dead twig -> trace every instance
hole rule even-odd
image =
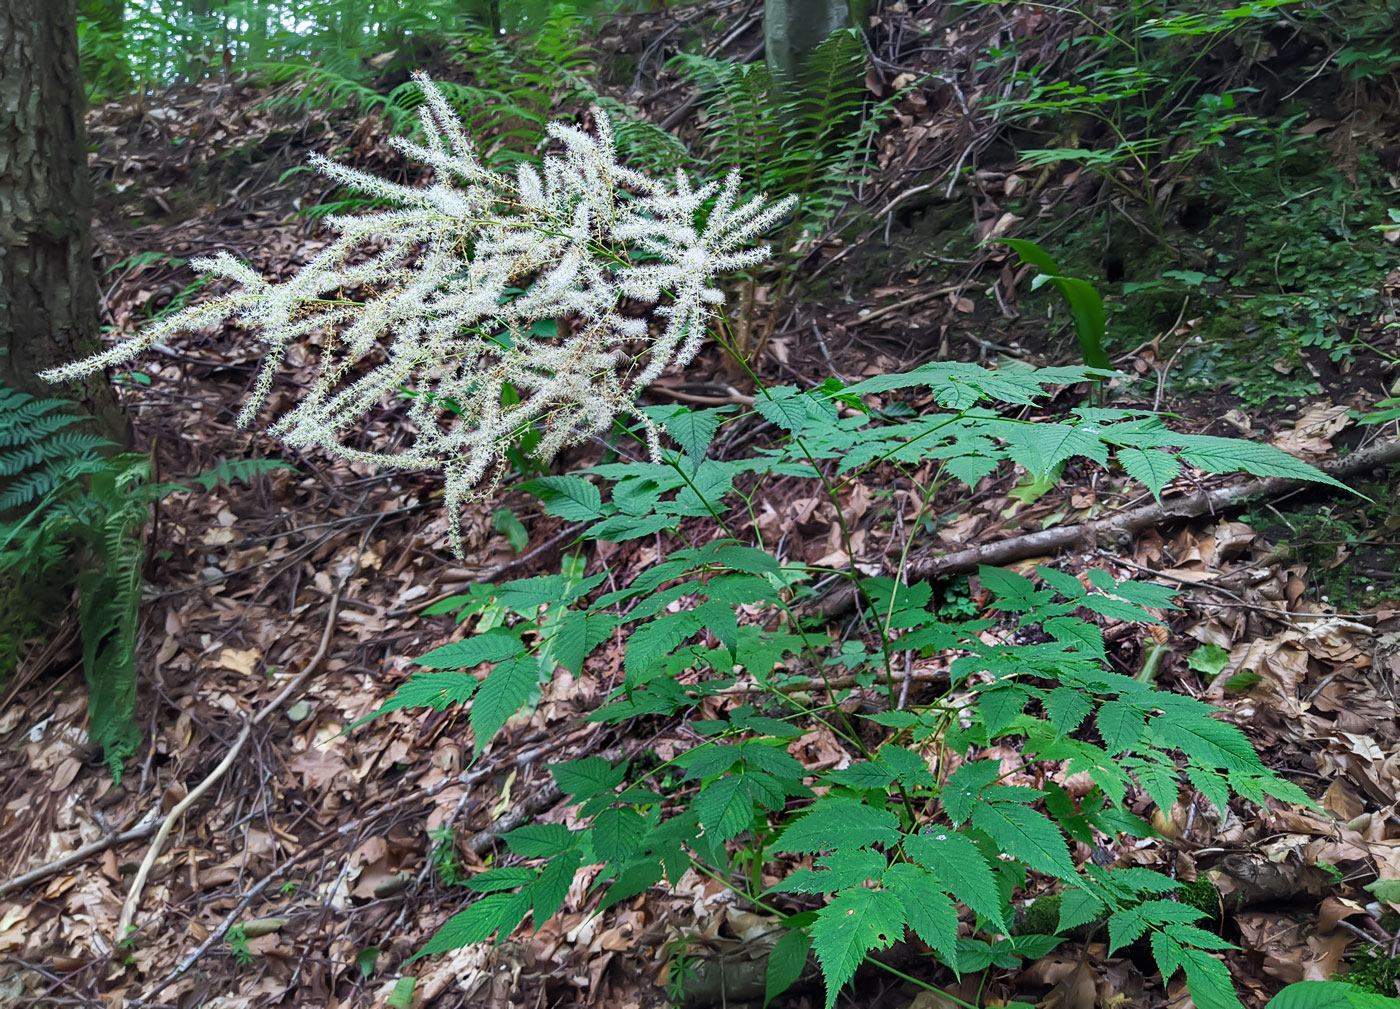
[[[341,587],[337,587],[331,598],[325,626],[318,649],[301,672],[285,685],[281,691],[245,723],[239,735],[221,762],[172,809],[161,824],[134,878],[119,919],[117,937],[119,942],[129,933],[148,876],[168,837],[181,816],[213,786],[217,783],[235,762],[250,738],[254,728],[276,711],[291,695],[302,687],[319,666],[328,650],[340,601]]]

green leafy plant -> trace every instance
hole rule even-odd
[[[674,60],[679,68],[700,90],[707,114],[699,141],[700,154],[712,171],[742,171],[759,192],[780,192],[797,197],[797,210],[778,244],[780,279],[763,307],[757,304],[757,278],[746,283],[734,338],[735,349],[748,360],[754,360],[766,346],[790,296],[803,243],[814,243],[827,233],[842,210],[854,200],[854,185],[862,176],[862,153],[904,91],[875,103],[865,85],[866,47],[861,32],[853,29],[836,32],[817,46],[797,80],[775,80],[764,62],[746,64],[681,52]]]
[[[1400,1009],[1400,998],[1388,997],[1374,993],[1365,988],[1343,982],[1302,982],[1289,985],[1267,1003],[1266,1009]]]
[[[1106,316],[1102,298],[1096,288],[1088,281],[1066,276],[1051,256],[1035,243],[1024,239],[999,239],[1019,255],[1022,261],[1041,271],[1033,287],[1048,281],[1055,286],[1070,305],[1084,363],[1090,367],[1105,369],[1111,366],[1104,345],[1106,330]]]
[[[249,940],[244,923],[238,923],[228,929],[225,938],[234,961],[241,967],[246,967],[251,965],[255,962],[256,958],[249,944]]]
[[[116,445],[97,435],[74,429],[87,420],[62,399],[38,399],[0,385],[0,589],[7,602],[0,640],[13,662],[23,638],[42,635],[54,612],[65,610],[68,593],[75,592],[83,671],[88,687],[90,740],[100,745],[113,776],[119,780],[125,758],[134,752],[141,738],[134,719],[136,698],[135,646],[146,553],[142,537],[153,501],[186,487],[152,482],[150,459],[142,454],[116,452]],[[208,490],[216,484],[290,466],[273,460],[234,460],[190,479]]]
[[[1034,577],[983,567],[979,583],[996,597],[989,619],[945,621],[928,585],[789,564],[731,534],[725,515],[754,508],[753,479],[776,473],[833,487],[874,466],[898,466],[906,479],[922,462],[937,461],[949,478],[972,482],[1011,459],[1043,473],[1075,457],[1107,464],[1111,455],[1158,493],[1184,460],[1206,469],[1322,476],[1270,446],[1173,433],[1146,415],[1082,408],[1061,422],[1015,423],[977,405],[989,401],[1032,403],[1047,385],[1090,378],[1088,368],[1005,374],[965,365],[938,364],[841,389],[843,400],[922,387],[946,409],[893,423],[872,412],[841,419],[830,394],[767,389],[754,409],[792,435],[786,445],[740,461],[709,458],[709,448],[726,417],[722,411],[669,411],[664,422],[678,448],[660,463],[619,463],[528,484],[552,515],[591,524],[582,537],[617,541],[674,529],[686,517],[706,517],[720,525],[718,539],[672,553],[622,588],[592,596],[606,576],[542,576],[474,589],[437,607],[477,621],[478,633],[421,657],[424,667],[380,711],[468,702],[478,750],[538,693],[543,655],[576,672],[599,643],[626,629],[623,684],[592,720],[618,723],[690,712],[703,697],[729,697],[746,672],[755,689],[718,719],[691,722],[704,742],[643,774],[593,756],[550,769],[586,826],[526,825],[502,836],[512,860],[464,881],[483,896],[441,928],[420,956],[509,933],[528,915],[537,926],[558,909],[579,866],[605,863],[600,911],[696,866],[784,921],[814,953],[827,982],[827,1006],[872,954],[911,933],[946,967],[967,974],[1045,954],[1083,923],[1103,920],[1113,949],[1144,941],[1167,976],[1183,969],[1198,1006],[1237,1006],[1224,966],[1210,954],[1228,945],[1195,923],[1204,912],[1172,898],[1176,883],[1152,871],[1075,865],[1066,841],[1154,833],[1128,806],[1136,794],[1168,809],[1188,782],[1221,810],[1236,796],[1307,803],[1307,795],[1263,766],[1239,729],[1217,719],[1209,706],[1108,670],[1097,618],[1154,622],[1171,604],[1171,591],[1090,571],[1085,582],[1044,566]],[[874,638],[854,652],[795,608],[823,574],[846,578],[879,622]],[[884,734],[872,745],[836,707],[844,692],[832,687],[828,704],[813,701],[836,654],[860,684],[885,688],[891,709],[864,717]],[[1011,934],[1011,900],[1034,876],[1059,885],[1059,920],[1047,933]],[[851,748],[848,766],[813,776],[786,752],[787,742],[813,724],[825,725]],[[900,706],[897,657],[905,653],[946,660],[950,675],[944,694]],[[1047,771],[1062,762],[1095,782],[1090,795],[1072,800]],[[1017,771],[976,754],[998,743],[1023,755]],[[669,767],[680,771],[680,789],[657,787]],[[765,891],[761,879],[786,867],[786,879]],[[1016,644],[1016,634],[1034,627],[1040,644]],[[959,936],[958,920],[970,915],[975,937]],[[484,678],[467,670],[492,663]]]
[[[1147,212],[1154,234],[1163,235],[1162,195],[1203,155],[1254,124],[1255,117],[1236,108],[1248,90],[1207,92],[1209,60],[1218,50],[1276,17],[1277,8],[1294,6],[1293,0],[1251,0],[1218,12],[1185,12],[1152,0],[1132,0],[1110,11],[1075,13],[1082,18],[1082,31],[1047,60],[1037,59],[1015,73],[1009,93],[994,104],[1001,115],[1023,127],[1051,132],[1055,146],[1028,148],[1020,152],[1027,165],[1077,164],[1100,175],[1108,186],[1133,198],[1137,206]]]
[[[941,615],[930,584],[907,581],[907,560],[930,507],[996,472],[1021,467],[1030,481],[1049,482],[1068,467],[1117,467],[1157,496],[1185,468],[1340,483],[1270,445],[1176,432],[1147,412],[1080,406],[1053,420],[1026,420],[1050,390],[1107,375],[1091,366],[999,371],[945,361],[843,385],[757,387],[751,410],[642,405],[635,398],[668,361],[688,361],[724,295],[710,282],[761,263],[764,252],[746,247],[787,209],[738,202],[739,183],[661,186],[618,163],[604,123],[597,138],[555,126],[566,156],[546,163],[549,190],[527,169],[514,182],[491,175],[473,156],[444,99],[425,84],[427,147],[402,145],[441,172],[431,188],[406,190],[345,168],[332,171],[408,205],[383,221],[355,218],[315,264],[277,288],[227,257],[213,264],[247,289],[158,324],[119,349],[52,373],[58,379],[130,357],[161,334],[208,324],[236,309],[265,322],[273,375],[283,347],[315,329],[346,323],[345,341],[380,359],[379,332],[396,334],[389,372],[335,387],[350,365],[337,365],[279,429],[343,452],[340,434],[407,383],[472,407],[481,427],[440,430],[441,412],[428,394],[412,399],[419,430],[437,432],[449,482],[469,451],[493,461],[538,418],[555,450],[574,432],[609,429],[647,446],[647,459],[610,462],[526,483],[548,513],[583,528],[559,573],[476,585],[423,611],[470,623],[469,634],[418,658],[420,668],[373,714],[465,704],[477,754],[540,700],[556,669],[580,675],[604,641],[622,641],[621,682],[589,720],[641,728],[654,719],[686,719],[697,743],[662,762],[587,756],[549,767],[575,812],[568,823],[526,823],[503,834],[504,854],[463,882],[478,897],[435,932],[418,957],[509,934],[528,917],[537,929],[561,908],[581,866],[599,866],[597,912],[695,869],[776,918],[785,930],[767,964],[769,1000],[801,976],[811,951],[825,980],[827,1009],[860,969],[890,969],[874,954],[911,935],[933,973],[977,974],[1046,955],[1077,927],[1102,920],[1111,952],[1141,944],[1169,979],[1182,971],[1198,1009],[1238,1009],[1227,967],[1213,955],[1230,945],[1198,924],[1202,910],[1174,899],[1176,881],[1147,869],[1078,864],[1070,845],[1153,835],[1142,808],[1169,809],[1188,785],[1222,813],[1233,802],[1310,802],[1305,792],[1265,767],[1242,732],[1207,704],[1111,669],[1101,621],[1161,623],[1172,590],[1119,578],[1110,570],[978,570],[983,612],[962,620]],[[782,559],[755,520],[769,481],[805,482],[833,504],[846,561],[831,570]],[[842,494],[864,476],[907,488],[912,515],[888,572],[872,576],[843,517]],[[590,574],[584,545],[646,537],[666,552],[621,586],[605,568]],[[593,343],[530,337],[529,326],[581,302],[613,326]],[[1054,889],[1059,913],[1051,932],[1013,933],[1012,900]],[[760,419],[779,431],[777,443],[731,459],[715,447],[725,426]],[[845,748],[838,766],[813,773],[787,751],[795,738],[819,728]],[[546,408],[524,416],[500,412],[503,380],[550,390]],[[832,583],[842,583],[859,615],[851,628],[836,627],[813,605]],[[622,396],[598,394],[632,352],[652,362]],[[621,299],[647,304],[665,322],[658,338],[647,319],[608,317]],[[322,298],[348,280],[380,287],[384,302]],[[483,220],[499,187],[536,215]],[[343,261],[369,235],[384,252],[367,267]],[[846,706],[855,687],[881,691],[883,710]],[[400,254],[420,241],[422,270],[403,271]],[[1071,796],[1059,776],[1084,773],[1091,787]],[[478,253],[462,258],[461,237],[479,226]],[[501,295],[525,274],[538,275],[520,298]],[[912,663],[940,673],[913,691]],[[459,357],[482,364],[475,372],[438,366]],[[392,227],[421,218],[425,231]]]

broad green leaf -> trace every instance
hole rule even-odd
[[[1120,447],[1115,454],[1126,473],[1146,486],[1150,493],[1160,502],[1162,490],[1180,474],[1180,464],[1177,458],[1169,452],[1155,448],[1140,449],[1133,447]]]
[[[1146,716],[1142,710],[1124,701],[1118,700],[1102,704],[1095,716],[1095,723],[1103,740],[1105,750],[1112,756],[1139,745],[1146,723]]]
[[[794,435],[800,433],[807,423],[808,413],[805,397],[798,394],[795,387],[781,386],[767,390],[767,395],[756,398],[754,405],[755,410],[766,420]]]
[[[1140,622],[1162,624],[1160,620],[1136,604],[1104,595],[1093,594],[1077,601],[1084,607],[1107,617],[1128,622]]]
[[[516,889],[534,882],[538,875],[538,870],[523,866],[509,866],[487,870],[477,873],[463,882],[470,889],[480,893],[488,893]]]
[[[904,747],[893,744],[887,744],[879,750],[879,757],[881,761],[896,771],[899,781],[910,788],[931,787],[936,783],[930,769],[927,759],[922,755]]]
[[[956,826],[965,822],[970,815],[982,789],[1001,777],[1000,761],[995,760],[979,760],[963,764],[949,776],[941,792],[942,803],[945,811]]]
[[[692,411],[682,407],[663,421],[665,430],[685,452],[697,467],[704,458],[709,446],[718,430],[724,413],[734,409],[728,406],[719,408]]]
[[[603,516],[601,493],[596,486],[584,478],[575,475],[541,477],[522,485],[521,489],[540,498],[544,504],[547,513],[571,522],[591,521]]]
[[[596,647],[610,637],[618,622],[616,618],[605,614],[591,613],[586,614],[579,610],[569,610],[565,614],[550,642],[551,653],[557,663],[576,675],[581,674],[583,662]]]
[[[561,824],[529,824],[514,829],[500,836],[512,853],[527,858],[551,858],[573,848],[576,839],[567,828]]]
[[[501,627],[487,632],[441,646],[415,659],[415,663],[433,669],[467,669],[484,662],[499,662],[517,655],[526,649],[517,633]]]
[[[1291,983],[1270,1000],[1264,1009],[1399,1009],[1400,999],[1379,995],[1345,982],[1314,982]]]
[[[505,936],[520,923],[529,907],[529,899],[519,893],[492,893],[482,897],[463,911],[452,917],[437,931],[423,948],[411,958],[409,962],[426,956],[453,951],[474,943],[483,942],[498,930]]]
[[[354,728],[391,711],[409,708],[432,708],[441,712],[451,705],[465,703],[479,687],[479,681],[469,673],[448,672],[416,673],[403,685],[378,709],[353,723],[349,728]]]
[[[647,829],[647,824],[644,818],[632,808],[614,807],[602,811],[594,818],[590,831],[591,840],[594,852],[602,859],[609,862],[621,863],[630,857],[637,849]]]
[[[1187,462],[1211,473],[1227,473],[1241,471],[1260,477],[1282,477],[1295,480],[1323,483],[1343,490],[1350,490],[1343,483],[1276,447],[1244,440],[1202,435],[1175,435],[1172,440],[1181,447],[1181,457]]]
[[[816,869],[798,868],[772,889],[777,892],[800,893],[831,893],[852,886],[859,886],[870,880],[878,880],[885,874],[888,864],[886,857],[868,849],[851,849],[847,848],[813,860]]]
[[[1038,575],[1053,589],[1069,599],[1077,599],[1082,597],[1086,594],[1086,590],[1078,578],[1072,575],[1044,565],[1039,565],[1036,570]]]
[[[565,900],[581,861],[581,852],[576,848],[562,853],[550,860],[541,872],[538,879],[523,893],[529,897],[532,906],[534,927],[537,932],[548,919],[557,912]]]
[[[988,863],[976,846],[966,835],[950,830],[936,830],[907,836],[903,843],[904,850],[917,864],[933,872],[946,886],[953,896],[988,921],[1000,932],[1008,931],[996,879]]]
[[[1006,429],[1007,452],[1011,459],[1035,476],[1051,474],[1061,464],[1074,457],[1086,457],[1102,464],[1107,462],[1108,448],[1098,436],[1083,427],[1048,422],[1011,426]]]
[[[1076,888],[1067,888],[1062,892],[1056,932],[1065,933],[1079,926],[1095,921],[1103,914],[1105,907],[1103,900],[1087,891]]]
[[[1045,698],[1043,702],[1050,722],[1057,736],[1064,736],[1078,728],[1092,708],[1092,701],[1086,692],[1076,688],[1062,686],[1054,689]]]
[[[810,809],[791,824],[774,842],[774,850],[779,852],[812,853],[832,849],[868,847],[877,844],[888,846],[899,841],[898,818],[887,810],[875,808],[853,799],[841,797],[828,797],[817,801]]]
[[[1155,741],[1164,748],[1176,748],[1200,763],[1229,770],[1254,771],[1262,767],[1260,759],[1248,739],[1239,728],[1216,719],[1200,715],[1168,713],[1153,718],[1148,728]]]
[[[826,772],[822,775],[823,779],[858,789],[885,789],[897,778],[894,769],[880,761],[869,761],[861,760],[854,762],[845,768]]]
[[[987,834],[1002,850],[1019,859],[1032,869],[1070,881],[1078,880],[1078,874],[1069,854],[1064,835],[1049,819],[1037,811],[1018,803],[979,803],[973,808],[972,825]]]
[[[884,884],[897,895],[904,906],[907,923],[919,938],[938,953],[947,964],[957,968],[956,949],[958,918],[957,910],[952,900],[942,889],[940,880],[927,870],[909,863],[897,863],[889,867],[884,876]]]
[[[473,701],[470,714],[470,723],[473,730],[475,751],[480,753],[510,717],[523,706],[540,681],[538,661],[532,655],[500,663],[484,680]]]
[[[493,529],[505,535],[508,543],[514,553],[518,554],[528,545],[529,537],[528,532],[523,524],[510,508],[500,508],[493,514],[492,525]]]
[[[580,800],[584,800],[600,794],[610,792],[623,782],[628,767],[625,762],[614,767],[607,759],[596,756],[548,765],[549,769],[561,791],[565,794]]]
[[[1182,965],[1186,973],[1187,989],[1197,1009],[1244,1009],[1234,987],[1229,968],[1208,953],[1186,947],[1182,949]]]
[[[833,1009],[839,991],[851,979],[869,951],[888,948],[903,936],[905,922],[903,905],[896,895],[888,891],[854,887],[843,892],[819,912],[811,930],[813,945],[826,982],[826,1009]]]
[[[765,975],[765,991],[763,1005],[765,1009],[771,1000],[784,992],[798,980],[805,968],[812,943],[811,937],[803,930],[795,928],[787,931],[777,942],[769,953]]]
[[[1015,685],[1006,685],[980,692],[978,708],[989,737],[996,738],[1022,714],[1030,696],[1025,689]]]
[[[1199,645],[1188,657],[1187,664],[1189,669],[1200,672],[1210,677],[1216,676],[1223,671],[1229,663],[1229,653],[1225,648],[1213,643]]]

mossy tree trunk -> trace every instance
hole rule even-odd
[[[114,392],[101,375],[63,390],[43,383],[36,372],[92,353],[98,346],[98,310],[91,230],[93,200],[83,116],[85,102],[78,52],[74,0],[0,0],[0,348],[0,381],[34,395],[66,394],[82,403],[109,436],[123,441],[126,427]]]

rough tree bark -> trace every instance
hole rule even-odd
[[[113,390],[100,376],[63,391],[36,378],[37,371],[91,353],[98,346],[98,308],[91,233],[93,199],[83,118],[85,100],[79,65],[74,0],[0,0],[0,348],[0,381],[35,395],[67,394],[83,403],[109,435],[121,439],[126,428]]]
[[[835,31],[851,26],[849,0],[764,0],[764,36],[766,61],[775,78],[791,80],[799,74],[812,50]]]

